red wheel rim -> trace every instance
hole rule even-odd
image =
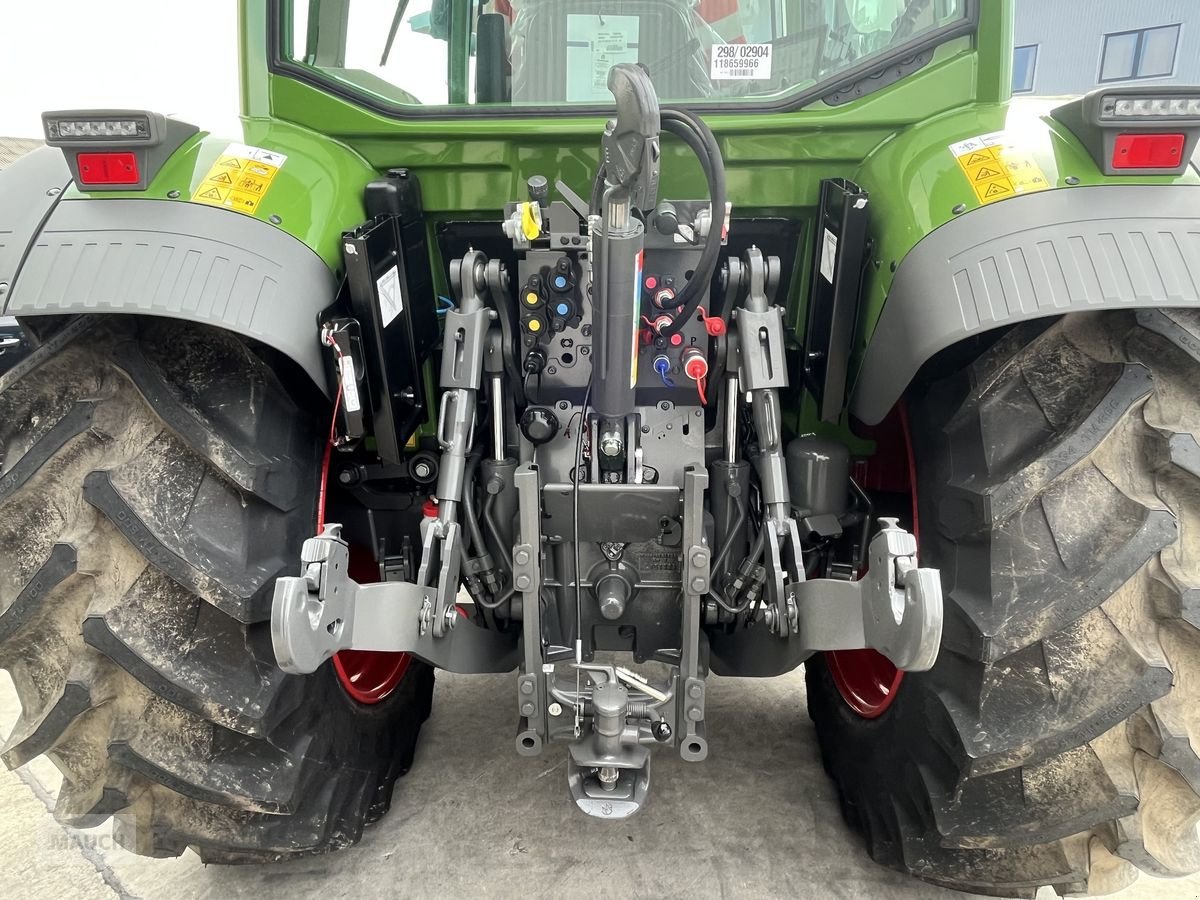
[[[874,650],[863,649],[825,652],[825,659],[836,686],[848,706],[863,718],[873,719],[883,714],[894,701],[904,673],[896,668],[886,657]]]
[[[825,660],[837,688],[847,705],[862,718],[872,719],[880,717],[895,701],[904,674],[886,657],[873,649],[825,652]],[[907,487],[911,498],[913,533],[919,539],[919,526],[916,472],[907,410],[902,401],[883,424],[878,439],[880,453],[902,453],[905,464]]]
[[[410,663],[410,654],[367,651],[343,650],[336,654],[333,661],[335,670],[343,689],[355,700],[364,704],[374,704],[380,702],[393,693],[402,680]]]
[[[337,653],[333,659],[334,670],[342,687],[351,698],[360,703],[369,705],[379,703],[391,695],[402,681],[411,661],[408,653],[345,650]],[[358,583],[370,583],[379,581],[378,572],[369,550],[353,544],[350,548],[349,574]],[[317,533],[324,525],[328,473],[340,399],[340,393],[335,404],[329,440],[323,459],[317,509]]]

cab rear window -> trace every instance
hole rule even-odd
[[[277,0],[280,56],[284,64],[380,105],[408,109],[489,106],[536,108],[606,105],[611,99],[607,89],[607,71],[618,62],[636,62],[645,66],[665,103],[771,106],[912,50],[914,45],[959,33],[968,22],[972,0],[487,0]]]

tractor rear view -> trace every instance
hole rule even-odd
[[[1142,871],[1173,876],[1200,870],[1200,696],[1200,287],[1199,89],[1115,87],[1045,110],[1011,101],[1011,0],[748,3],[671,0],[523,0],[519,3],[241,0],[243,133],[230,139],[143,109],[46,112],[46,147],[0,177],[0,315],[16,317],[27,353],[0,376],[0,663],[12,674],[24,711],[2,754],[11,767],[45,753],[65,774],[56,816],[87,825],[117,815],[117,837],[135,852],[227,863],[269,861],[346,847],[386,811],[430,711],[435,671],[511,674],[516,754],[567,753],[565,798],[589,818],[623,819],[654,803],[653,757],[671,753],[700,765],[709,754],[708,675],[772,677],[806,666],[808,707],[846,819],[879,862],[944,886],[1009,896],[1117,891]]]

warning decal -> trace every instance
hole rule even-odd
[[[979,201],[985,205],[1017,195],[1047,190],[1050,185],[1040,167],[1029,152],[1020,148],[1004,131],[974,138],[951,145],[950,149],[974,190]]]
[[[226,208],[248,214],[254,214],[278,172],[286,161],[286,155],[233,142],[223,152],[193,193],[192,201]]]

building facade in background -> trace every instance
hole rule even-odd
[[[1078,95],[1105,84],[1183,84],[1200,85],[1200,0],[1018,0],[1014,68],[1014,92],[1044,95]]]

